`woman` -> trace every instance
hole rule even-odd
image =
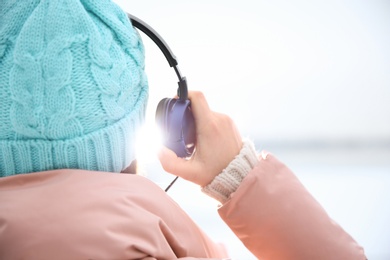
[[[18,1],[5,0],[0,5],[0,200],[0,259],[184,259],[227,258],[226,248],[215,243],[156,185],[144,177],[134,174],[116,174],[126,170],[135,158],[134,149],[136,133],[143,120],[147,99],[148,88],[144,67],[144,49],[139,37],[120,8],[107,0],[40,0]],[[290,170],[269,153],[262,152],[259,156],[250,140],[243,141],[232,120],[225,115],[211,111],[204,96],[198,91],[189,94],[196,125],[197,143],[195,154],[188,160],[178,158],[169,149],[163,149],[159,156],[165,171],[198,184],[206,194],[220,201],[222,206],[218,210],[221,217],[254,255],[260,259],[365,259],[363,249],[338,225],[333,221],[302,185]]]

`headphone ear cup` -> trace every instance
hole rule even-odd
[[[163,98],[159,103],[156,110],[156,122],[158,126],[161,130],[162,131],[163,139],[166,140],[168,136],[169,128],[168,129],[169,123],[169,110],[170,104],[172,99],[168,98]]]
[[[182,124],[183,132],[183,136],[184,142],[189,153],[193,153],[195,147],[196,141],[195,121],[193,115],[192,110],[190,105],[188,105],[185,111],[183,118],[183,126]]]
[[[159,102],[156,112],[156,122],[162,132],[163,141],[165,146],[174,151],[178,157],[187,157],[191,156],[195,148],[196,138],[194,118],[190,106],[190,101],[177,99],[165,98]]]

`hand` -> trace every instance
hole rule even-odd
[[[165,171],[197,184],[203,187],[209,184],[218,174],[222,172],[240,151],[242,147],[242,139],[232,119],[226,115],[211,111],[205,98],[201,92],[196,92],[190,91],[189,98],[191,101],[191,106],[195,121],[196,129],[196,149],[193,155],[190,159],[185,159],[177,157],[175,153],[167,148],[163,147],[159,154],[160,161]]]

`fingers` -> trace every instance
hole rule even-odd
[[[198,91],[189,91],[189,98],[191,101],[191,108],[195,117],[197,121],[207,120],[207,118],[211,111],[209,107],[208,103],[203,93]]]
[[[189,91],[188,96],[190,100],[197,104],[198,109],[210,110],[208,104],[208,103],[203,93],[199,91]]]
[[[189,159],[178,158],[174,152],[164,147],[159,154],[160,161],[165,171],[202,186],[209,184],[234,158],[240,151],[242,144],[241,137],[233,121],[229,116],[211,111],[205,97],[201,92],[191,91],[189,97],[193,114],[195,119],[197,139],[196,144],[196,149],[194,155]]]

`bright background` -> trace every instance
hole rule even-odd
[[[365,249],[369,259],[390,259],[390,50],[390,1],[383,0],[325,1],[249,0],[233,1],[229,0],[199,1],[169,0],[165,1],[149,0],[139,1],[115,0],[122,8],[145,21],[155,29],[167,42],[178,58],[181,71],[187,77],[190,89],[203,91],[213,109],[230,115],[236,122],[242,134],[255,140],[258,149],[266,149],[272,152],[290,167],[335,220],[343,226]],[[240,243],[223,223],[218,220],[215,202],[202,195],[196,187],[180,179],[169,193],[215,240],[225,243],[235,259],[255,259]],[[176,89],[176,78],[161,52],[147,37],[143,35],[147,57],[146,64],[150,87],[149,107],[146,127],[143,132],[147,134],[141,142],[147,148],[152,147],[150,135],[155,136],[153,125],[154,111],[160,99],[174,96]],[[173,177],[164,173],[154,156],[149,151],[143,153],[145,173],[164,188]]]

